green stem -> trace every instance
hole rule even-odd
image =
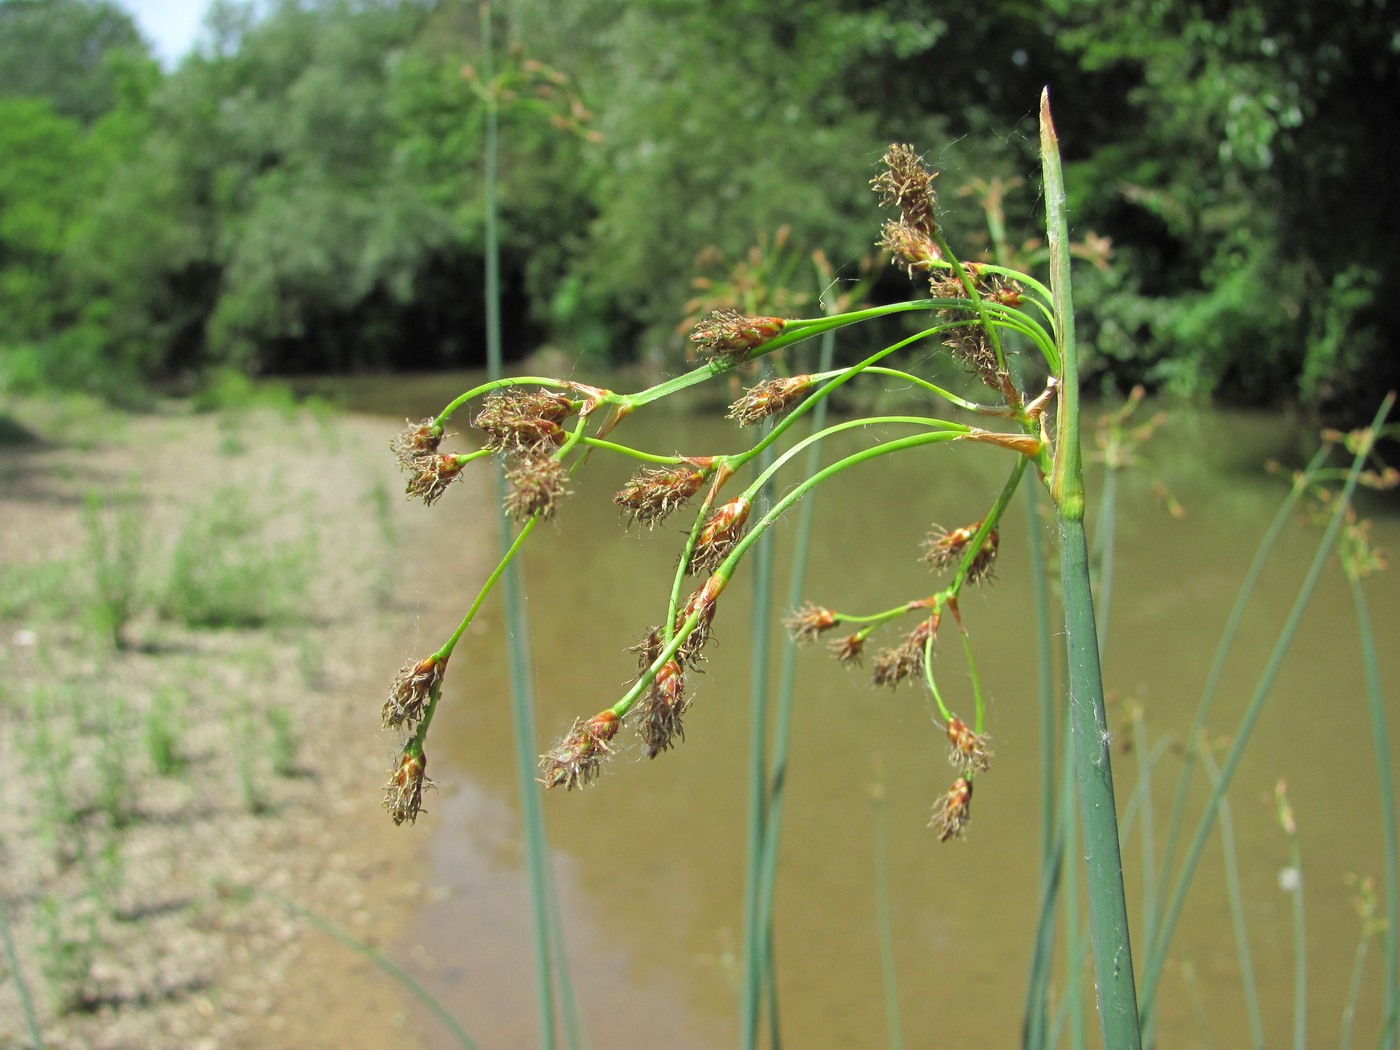
[[[771,753],[766,774],[768,794],[754,888],[757,894],[757,907],[753,917],[764,934],[764,945],[771,945],[773,935],[772,912],[776,883],[777,850],[784,806],[792,708],[795,694],[796,646],[788,642],[784,646],[779,676]],[[797,523],[793,546],[788,605],[794,609],[801,600],[816,500],[809,498],[803,502]],[[775,1039],[779,1028],[771,952],[761,971],[771,988],[770,1029]],[[834,330],[822,335],[818,368],[829,369],[834,358]],[[811,430],[814,435],[825,429],[829,402],[824,396],[811,411]],[[819,469],[820,446],[814,441],[808,447],[804,473],[809,476]],[[765,621],[756,620],[753,628],[757,645],[766,649],[769,636]],[[755,674],[755,684],[761,688],[762,680]]]
[[[6,956],[28,1030],[33,1050],[43,1050],[44,1044],[28,984],[25,980],[3,900],[0,900],[0,939],[3,939]]]
[[[892,1050],[903,1050],[903,1039],[889,897],[888,850],[884,804],[884,784],[882,777],[873,787],[874,893],[875,919],[881,965],[888,1047]]]
[[[441,1002],[429,992],[426,987],[381,951],[355,937],[346,930],[280,894],[249,885],[246,889],[249,894],[265,897],[291,914],[301,918],[319,931],[364,956],[387,976],[404,988],[428,1009],[451,1033],[457,1044],[466,1050],[476,1050],[476,1045],[461,1024]],[[35,1046],[41,1049],[43,1045],[36,1041]]]
[[[771,881],[765,884],[763,868],[770,800],[767,764],[770,707],[769,668],[771,648],[768,631],[772,613],[773,549],[771,533],[766,531],[754,549],[752,619],[755,642],[752,654],[750,684],[750,731],[749,796],[747,820],[747,854],[744,907],[745,955],[741,1041],[746,1050],[754,1048],[759,1030],[761,993],[766,989],[770,996],[769,1016],[771,1039],[776,1039],[778,1020],[772,952],[772,932],[764,904],[765,897],[771,900]],[[776,787],[781,796],[781,781]]]
[[[1220,819],[1221,844],[1228,903],[1241,973],[1242,989],[1251,1039],[1250,1046],[1256,1050],[1263,1050],[1265,1044],[1262,1015],[1259,1008],[1257,982],[1254,973],[1244,914],[1243,897],[1239,878],[1231,811],[1227,798],[1222,796]],[[1199,748],[1207,774],[1213,785],[1219,781],[1219,772],[1208,745],[1203,738],[1199,738],[1194,748]]]

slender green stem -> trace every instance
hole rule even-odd
[[[1139,774],[1136,796],[1141,810],[1142,832],[1139,838],[1142,869],[1142,905],[1141,912],[1145,926],[1150,916],[1155,912],[1157,889],[1153,874],[1154,825],[1152,807],[1152,780],[1156,765],[1153,753],[1148,743],[1144,716],[1140,706],[1134,705],[1131,719],[1135,754],[1139,762]],[[1123,836],[1127,835],[1127,822],[1125,818]]]
[[[365,957],[386,975],[405,989],[427,1008],[447,1028],[458,1045],[467,1050],[476,1050],[476,1045],[461,1024],[441,1002],[429,992],[426,987],[381,951],[357,938],[338,925],[303,907],[290,899],[268,890],[249,886],[246,892],[268,898],[289,913],[302,919],[322,933],[343,944]],[[36,1042],[36,1048],[43,1044]]]
[[[1394,1050],[1400,1025],[1400,974],[1397,970],[1397,941],[1400,937],[1400,871],[1400,841],[1397,837],[1396,783],[1392,770],[1385,705],[1375,645],[1363,587],[1358,579],[1348,574],[1356,617],[1367,690],[1367,701],[1372,730],[1372,739],[1380,802],[1384,864],[1383,895],[1386,919],[1382,932],[1384,987],[1385,993],[1383,1030],[1380,1045]]]
[[[1108,632],[1111,625],[1111,609],[1113,594],[1116,545],[1116,493],[1119,468],[1109,461],[1104,472],[1100,502],[1100,516],[1095,528],[1094,563],[1097,567],[1096,579],[1097,589],[1100,658],[1106,653]]]
[[[1254,972],[1246,925],[1236,852],[1231,810],[1227,796],[1222,796],[1219,818],[1226,890],[1241,976],[1242,991],[1250,1033],[1250,1046],[1256,1050],[1263,1050],[1265,1043],[1262,1015],[1259,1007],[1257,983]],[[1212,786],[1219,782],[1219,771],[1208,745],[1202,737],[1192,746],[1198,748]]]
[[[1370,941],[1373,933],[1368,920],[1363,920],[1363,928],[1353,958],[1353,964],[1343,1011],[1338,1046],[1340,1050],[1351,1050],[1356,1007],[1359,1000],[1369,949]],[[1384,1045],[1383,1040],[1377,1045]]]
[[[511,641],[508,650],[516,766],[521,798],[533,920],[537,1011],[542,1049],[556,1046],[554,970],[556,946],[552,942],[550,923],[552,889],[549,877],[542,807],[535,785],[535,743],[534,704],[529,674],[528,634],[524,622],[520,578],[514,556],[533,521],[512,541],[508,519],[502,509],[499,514],[505,597],[505,626]],[[499,130],[499,99],[490,96],[486,101],[484,178],[485,248],[485,301],[488,373],[493,382],[502,378],[503,362],[500,306],[499,247],[497,186]],[[490,84],[494,78],[490,5],[483,3],[480,9],[484,82]],[[496,473],[497,507],[503,507],[505,488],[504,476]]]
[[[892,1050],[903,1050],[902,1026],[898,992],[897,969],[895,960],[889,892],[888,853],[884,799],[884,785],[882,776],[872,788],[872,818],[874,861],[874,897],[875,919],[880,955],[886,1022],[887,1046]]]
[[[44,1043],[28,984],[24,977],[4,902],[0,898],[0,939],[3,939],[6,956],[28,1030],[33,1050],[43,1050]]]
[[[773,549],[771,533],[766,530],[754,547],[752,576],[754,583],[752,605],[753,645],[750,682],[750,730],[749,797],[747,821],[747,855],[744,910],[745,934],[745,978],[743,986],[742,1045],[748,1050],[755,1046],[759,1027],[759,1004],[766,987],[772,996],[769,1018],[771,1038],[777,1038],[776,984],[772,973],[771,928],[764,903],[766,897],[771,900],[772,880],[763,877],[766,832],[770,804],[767,763],[770,710],[769,671],[771,648],[768,626],[772,615]],[[758,493],[757,499],[765,499],[765,493]],[[781,781],[776,788],[781,793]]]
[[[1292,890],[1292,907],[1294,954],[1294,1050],[1307,1050],[1307,961],[1304,895],[1304,885],[1299,838],[1294,832],[1289,834],[1290,863],[1297,881]]]
[[[758,905],[753,917],[765,934],[764,944],[771,944],[773,935],[772,911],[776,885],[777,853],[784,803],[792,708],[795,695],[796,647],[789,641],[784,646],[779,675],[771,752],[766,773],[767,801],[755,888],[758,894]],[[804,501],[798,518],[791,562],[788,605],[793,609],[799,604],[804,584],[815,503],[814,497]],[[766,976],[774,1002],[770,1008],[770,1031],[775,1039],[778,1031],[775,984],[772,977],[773,963],[771,953],[762,971]],[[829,402],[824,396],[811,411],[811,432],[819,435],[825,428]],[[819,368],[828,370],[834,357],[834,331],[822,335]],[[808,447],[804,473],[809,477],[819,469],[820,446],[814,440]],[[758,619],[756,614],[753,628],[756,644],[766,646],[768,641],[767,618]],[[762,688],[762,680],[755,674],[755,682]]]
[[[1038,724],[1040,748],[1041,875],[1037,929],[1027,992],[1022,1042],[1024,1050],[1046,1046],[1048,990],[1051,977],[1055,910],[1061,886],[1061,865],[1063,861],[1063,838],[1055,833],[1055,803],[1056,693],[1052,650],[1055,625],[1051,619],[1047,574],[1037,507],[1042,498],[1039,486],[1027,487],[1027,530],[1032,582],[1037,661]]]

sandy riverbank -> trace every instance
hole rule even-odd
[[[394,425],[367,417],[280,413],[259,408],[198,415],[173,406],[150,416],[120,416],[88,407],[66,420],[53,407],[18,406],[0,460],[0,769],[0,886],[24,977],[48,1048],[414,1047],[417,1025],[409,999],[368,960],[286,911],[274,897],[286,898],[374,946],[402,951],[404,926],[424,897],[418,859],[424,836],[392,825],[378,804],[394,743],[378,730],[378,699],[404,658],[414,618],[408,582],[395,573],[396,550],[411,549],[424,522],[406,504],[386,444]],[[275,614],[264,626],[201,626],[170,612],[173,571],[182,541],[197,565],[234,563],[223,591],[248,583]],[[105,537],[112,560],[127,527],[135,536],[133,614],[114,650],[95,625],[94,535]],[[28,1046],[28,1024],[7,962],[0,985],[0,1045]],[[232,506],[253,529],[242,537],[200,526]],[[161,727],[173,736],[174,766],[161,769]]]

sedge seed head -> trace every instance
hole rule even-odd
[[[553,517],[558,505],[570,492],[567,486],[569,474],[562,462],[550,455],[523,455],[505,472],[511,488],[504,500],[505,511],[517,521],[525,521],[536,515],[547,521]]]
[[[771,416],[782,413],[797,403],[812,387],[815,379],[810,374],[791,377],[770,379],[759,383],[745,392],[741,398],[732,404],[727,417],[742,426],[754,425]]]
[[[689,338],[699,353],[706,357],[713,358],[727,355],[741,357],[770,341],[780,334],[787,322],[785,318],[749,315],[733,309],[714,310],[699,321]]]
[[[450,454],[427,454],[414,459],[409,466],[411,475],[405,489],[407,499],[420,498],[426,506],[430,506],[443,495],[451,483],[460,476],[462,464],[458,456]]]
[[[565,441],[566,435],[561,423],[574,409],[573,403],[565,396],[548,391],[528,391],[509,389],[494,392],[486,398],[472,425],[486,432],[486,447],[496,451],[527,456],[538,456],[552,452]]]
[[[391,685],[390,692],[382,708],[381,718],[383,729],[411,728],[421,720],[430,704],[440,692],[447,661],[445,657],[430,656],[422,660],[409,662],[401,669]]]
[[[415,471],[418,459],[436,454],[443,435],[442,429],[436,426],[435,419],[428,417],[416,424],[410,423],[390,441],[390,447],[400,468],[410,472]]]
[[[886,170],[871,181],[882,206],[895,206],[900,210],[902,223],[914,230],[931,237],[938,225],[936,215],[936,195],[933,188],[935,175],[927,170],[922,159],[909,144],[894,144],[888,148],[882,160]]]
[[[421,749],[410,745],[401,754],[396,768],[392,771],[385,789],[384,806],[397,826],[405,822],[414,824],[421,808],[423,790],[435,786],[425,776],[426,756]]]
[[[687,465],[662,469],[646,468],[634,475],[624,487],[613,496],[613,501],[628,513],[628,524],[636,520],[651,529],[693,496],[703,483],[707,475],[707,471]]]
[[[986,772],[989,767],[989,759],[994,756],[990,748],[990,736],[974,733],[966,724],[954,716],[949,722],[946,730],[949,743],[949,763],[965,775],[970,775],[975,772]]]
[[[739,542],[744,533],[744,528],[752,505],[750,499],[739,497],[719,507],[702,526],[692,550],[687,570],[690,575],[713,572],[724,560]]]
[[[937,831],[940,843],[962,835],[970,818],[970,803],[972,795],[972,780],[966,777],[959,777],[948,791],[935,802],[932,817],[929,826]]]
[[[690,706],[691,700],[686,694],[684,669],[679,661],[673,660],[663,665],[652,684],[640,701],[636,711],[638,732],[643,744],[644,752],[648,758],[655,758],[658,754],[671,748],[676,740],[684,741],[683,716]]]
[[[799,644],[815,641],[822,634],[838,625],[841,621],[834,612],[824,607],[809,602],[789,615],[784,621],[784,625],[793,641]]]
[[[588,785],[599,775],[603,763],[616,752],[610,743],[620,727],[620,719],[610,710],[605,710],[589,720],[576,719],[569,733],[539,759],[541,775],[538,779],[547,789],[563,785],[567,790]]]

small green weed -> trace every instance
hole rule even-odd
[[[265,522],[247,507],[245,494],[234,488],[223,488],[189,516],[174,546],[168,582],[159,608],[163,616],[196,627],[256,627],[289,620],[297,614],[308,578],[308,543],[272,540],[265,536]]]
[[[139,578],[142,555],[142,519],[135,490],[129,490],[120,497],[117,512],[113,516],[104,515],[102,497],[92,490],[85,494],[84,520],[88,542],[88,556],[93,574],[93,599],[87,610],[95,631],[117,649],[125,648],[123,630],[139,607]]]
[[[144,721],[143,732],[145,746],[152,768],[158,776],[167,777],[176,775],[184,768],[185,759],[180,750],[180,741],[183,734],[183,711],[186,697],[174,686],[164,686],[155,692]]]

